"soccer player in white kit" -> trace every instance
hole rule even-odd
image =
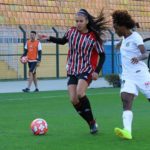
[[[121,89],[120,94],[121,92],[121,96],[123,107],[123,112],[122,116],[123,122],[123,129],[117,128],[114,129],[116,135],[124,139],[132,139],[132,121],[133,119],[132,104],[135,97],[138,96],[138,92],[140,91],[146,96],[149,101],[150,99],[150,74],[147,65],[141,60],[144,60],[148,58],[148,54],[146,50],[145,49],[142,37],[138,33],[134,31],[133,33],[132,29],[136,26],[134,21],[130,15],[126,10],[117,10],[112,13],[113,24],[115,31],[118,35],[119,36],[123,36],[123,38],[120,49],[122,65],[122,73],[121,78],[122,82]]]

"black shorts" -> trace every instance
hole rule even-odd
[[[75,75],[66,75],[68,76],[68,80],[67,85],[71,85],[72,84],[77,85],[78,84],[78,80],[81,79],[85,80],[88,84],[89,85],[92,81],[92,74],[86,73],[81,73],[83,74]]]
[[[36,73],[37,62],[28,62],[29,72]]]

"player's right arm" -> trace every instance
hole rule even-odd
[[[27,51],[28,53],[27,49],[25,49],[23,55],[20,57],[27,56]]]
[[[28,53],[27,46],[27,42],[24,48],[24,52],[21,57],[21,58],[25,56],[27,56],[27,51]]]

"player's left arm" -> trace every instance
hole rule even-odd
[[[147,59],[148,57],[148,53],[145,48],[143,41],[143,39],[139,33],[136,33],[135,37],[134,38],[134,42],[139,50],[140,50],[141,54],[140,56],[134,57],[131,59],[131,63],[136,64],[140,61],[143,60]]]
[[[98,76],[101,70],[105,60],[105,54],[104,50],[102,46],[98,41],[96,44],[96,48],[99,55],[99,60],[96,68],[93,74],[92,73],[92,78],[93,80],[97,80],[98,78]]]
[[[149,54],[148,53],[145,48],[144,45],[139,45],[138,47],[141,53],[141,55],[137,57],[133,57],[131,60],[131,61],[133,64],[137,64],[139,61],[147,59]]]
[[[40,42],[39,41],[38,48],[38,56],[37,61],[37,65],[38,67],[41,61],[42,55],[42,46]]]
[[[95,71],[92,76],[93,76],[93,80],[97,80],[98,78],[98,76],[101,70],[105,60],[105,53],[103,52],[104,53],[99,53],[99,59],[98,64],[95,70]]]
[[[22,54],[20,58],[24,57],[25,55],[26,57],[28,52],[27,41],[24,48],[24,53]]]

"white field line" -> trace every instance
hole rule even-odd
[[[45,96],[41,97],[40,96],[41,100],[46,99],[61,98],[63,97],[64,99],[64,97],[69,98],[69,95],[65,94],[61,94],[63,95],[59,95]],[[95,94],[91,93],[87,93],[87,96],[102,95],[111,95],[118,94],[118,95],[121,93],[117,92],[101,92],[97,93],[93,93]],[[31,97],[29,98],[25,98],[21,97],[22,98],[9,98],[6,100],[7,99],[3,100],[1,99],[0,101],[19,101],[30,100],[34,99]],[[37,98],[35,97],[34,97],[35,100]],[[38,98],[40,97],[38,96],[36,97]]]

